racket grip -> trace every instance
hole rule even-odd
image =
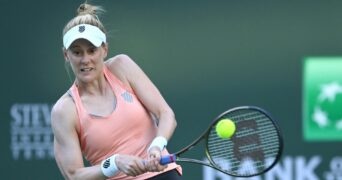
[[[163,165],[165,165],[176,161],[176,155],[172,154],[169,155],[163,156],[162,156],[160,160],[160,164]]]

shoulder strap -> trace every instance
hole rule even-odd
[[[118,85],[123,89],[127,90],[131,92],[133,92],[132,88],[128,86],[127,86],[113,74],[107,66],[106,64],[104,67],[103,73],[104,71],[105,76],[112,87],[114,90],[117,85]]]

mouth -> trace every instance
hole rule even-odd
[[[83,72],[88,72],[93,70],[95,68],[88,67],[86,68],[81,68],[80,71]]]

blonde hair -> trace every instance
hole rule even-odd
[[[77,9],[77,15],[67,23],[63,30],[63,37],[67,31],[71,29],[71,28],[80,24],[87,24],[92,25],[97,27],[106,34],[106,30],[103,25],[101,21],[99,20],[98,15],[99,15],[104,12],[104,9],[102,7],[98,6],[91,5],[86,3],[82,3]]]

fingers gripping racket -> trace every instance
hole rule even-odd
[[[175,153],[161,158],[160,163],[164,165],[173,162],[186,162],[204,165],[211,167],[224,173],[232,176],[241,177],[249,177],[259,175],[264,173],[271,169],[279,160],[282,152],[283,142],[279,128],[276,123],[266,111],[258,107],[250,106],[244,106],[231,109],[223,113],[213,120],[213,121],[207,130],[198,138],[189,145]],[[235,122],[236,130],[233,136],[228,139],[224,139],[218,136],[215,129],[216,126],[219,121],[227,118]],[[205,154],[209,161],[187,158],[182,158],[181,155],[193,148],[201,141],[204,141],[205,147]]]

